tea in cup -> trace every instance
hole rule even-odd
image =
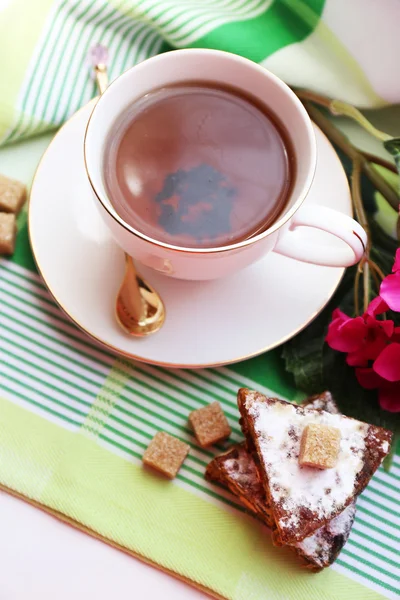
[[[213,50],[193,49],[168,52],[149,59],[129,70],[112,83],[96,104],[87,127],[84,149],[87,172],[99,209],[117,242],[126,252],[145,265],[174,277],[188,279],[211,279],[227,275],[243,268],[273,250],[303,261],[332,266],[349,266],[362,258],[366,241],[365,232],[357,222],[342,213],[322,206],[303,206],[304,201],[311,186],[316,165],[316,143],[312,124],[302,104],[286,84],[257,64],[233,54]],[[342,249],[311,243],[297,225],[323,229],[344,241]]]

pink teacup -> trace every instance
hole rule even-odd
[[[240,270],[272,251],[303,261],[326,266],[345,267],[358,262],[363,255],[366,242],[366,233],[355,220],[333,209],[314,205],[303,205],[312,183],[316,166],[316,143],[312,124],[302,104],[288,86],[264,68],[242,57],[221,51],[201,49],[190,49],[168,52],[149,59],[135,66],[116,79],[103,94],[95,106],[88,124],[84,144],[84,153],[87,172],[99,210],[116,241],[126,252],[145,265],[176,278],[199,280],[219,278]],[[246,240],[226,246],[203,249],[178,247],[153,239],[124,221],[112,205],[105,188],[102,169],[105,142],[117,118],[130,105],[154,89],[173,84],[192,81],[197,80],[241,89],[262,102],[267,101],[269,107],[285,125],[290,136],[296,159],[295,181],[286,208],[279,218],[265,231]],[[309,241],[308,231],[310,227],[325,231],[346,243],[340,248]]]

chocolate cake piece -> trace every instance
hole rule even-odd
[[[257,467],[251,455],[246,450],[245,443],[234,446],[228,451],[212,460],[209,464],[206,471],[206,478],[211,481],[218,482],[232,492],[251,513],[265,523],[269,528],[274,528],[270,507],[268,505]],[[305,567],[314,571],[318,571],[330,565],[334,562],[347,540],[350,533],[356,510],[354,501],[339,515],[325,526],[318,530],[311,536],[291,547],[296,553]],[[304,402],[302,406],[323,410],[335,414],[339,412],[336,404],[329,392],[324,392],[323,394],[311,397]]]
[[[349,537],[356,513],[356,502],[352,501],[340,514],[324,526],[319,529],[310,536],[292,546],[297,554],[303,561],[304,565],[314,571],[318,571],[329,566],[335,561]]]
[[[251,455],[247,452],[245,443],[235,445],[221,455],[214,458],[207,467],[205,476],[207,480],[219,483],[230,490],[233,494],[239,498],[242,504],[263,521],[267,526],[272,528],[274,524],[270,508],[266,501],[265,494],[257,467]],[[324,409],[333,414],[340,412],[329,391],[310,397],[304,401],[302,405],[312,408]]]
[[[251,513],[255,515],[269,527],[272,528],[274,523],[272,517],[270,507],[266,501],[265,494],[260,478],[258,469],[251,455],[246,450],[245,444],[243,443],[234,446],[222,455],[218,456],[211,461],[207,467],[205,475],[207,480],[219,483],[231,491]]]
[[[270,508],[266,500],[264,491],[257,468],[251,455],[247,452],[244,444],[238,444],[222,455],[215,458],[208,466],[206,472],[206,478],[210,481],[218,482],[231,491],[250,512],[269,527],[273,528],[274,524]],[[329,523],[304,540],[296,543],[291,547],[302,560],[304,566],[316,572],[330,565],[334,562],[347,540],[353,523],[356,510],[355,500],[347,508]]]
[[[241,388],[238,394],[238,403],[242,418],[243,429],[254,449],[254,456],[277,530],[277,539],[283,544],[293,545],[305,539],[336,517],[362,492],[388,452],[392,435],[390,431],[349,418],[342,415],[295,405],[281,400],[268,398],[257,392]],[[341,434],[340,449],[337,463],[335,467],[322,470],[299,465],[300,442],[305,427],[310,423],[323,424],[338,428]]]
[[[301,405],[303,407],[321,410],[323,410],[332,414],[340,414],[340,411],[334,399],[329,391],[325,391],[320,394],[313,395],[307,398]]]

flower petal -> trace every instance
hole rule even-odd
[[[349,366],[358,367],[366,367],[368,364],[368,358],[366,358],[365,354],[365,350],[366,349],[362,348],[354,352],[351,352],[347,354],[346,361]]]
[[[352,352],[359,349],[363,344],[367,335],[368,329],[362,317],[358,317],[354,319],[348,318],[343,324],[339,319],[335,319],[329,326],[326,341],[331,348],[343,352]]]
[[[384,300],[379,296],[378,296],[372,300],[369,305],[367,309],[366,314],[373,316],[386,312],[388,310],[388,306]]]
[[[392,270],[394,273],[398,271],[400,271],[400,249],[399,247],[396,251],[394,264]]]
[[[380,294],[381,298],[385,301],[390,309],[397,312],[400,312],[400,270],[395,273],[387,276],[382,282],[380,288]]]
[[[332,315],[332,321],[336,320],[337,319],[341,320],[342,322],[346,322],[352,319],[337,307],[333,312]]]
[[[375,336],[384,334],[389,339],[393,333],[394,329],[394,322],[391,320],[379,320],[374,316],[368,314],[364,314],[364,320],[367,326],[368,326],[368,330],[369,334]]]
[[[369,360],[375,360],[387,345],[394,331],[394,322],[390,320],[385,321],[377,320],[376,317],[365,314],[364,316],[365,322],[368,327],[368,332],[364,344],[364,357]]]
[[[390,412],[400,412],[400,384],[396,383],[380,388],[379,393],[379,403],[382,409],[386,410]]]
[[[394,321],[390,320],[379,321],[379,325],[387,337],[390,339],[394,332]]]
[[[376,388],[380,386],[382,382],[382,378],[371,368],[356,368],[355,371],[356,377],[361,386],[367,389],[372,389]]]
[[[400,381],[400,343],[394,342],[386,346],[382,351],[373,364],[373,370],[384,379],[391,382]]]

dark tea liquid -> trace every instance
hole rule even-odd
[[[231,89],[194,83],[158,89],[150,93],[129,107],[116,123],[106,143],[103,169],[106,188],[115,209],[126,222],[151,238],[176,246],[201,248],[220,247],[241,241],[270,226],[279,216],[285,207],[290,191],[294,173],[293,153],[286,132],[265,107]]]

